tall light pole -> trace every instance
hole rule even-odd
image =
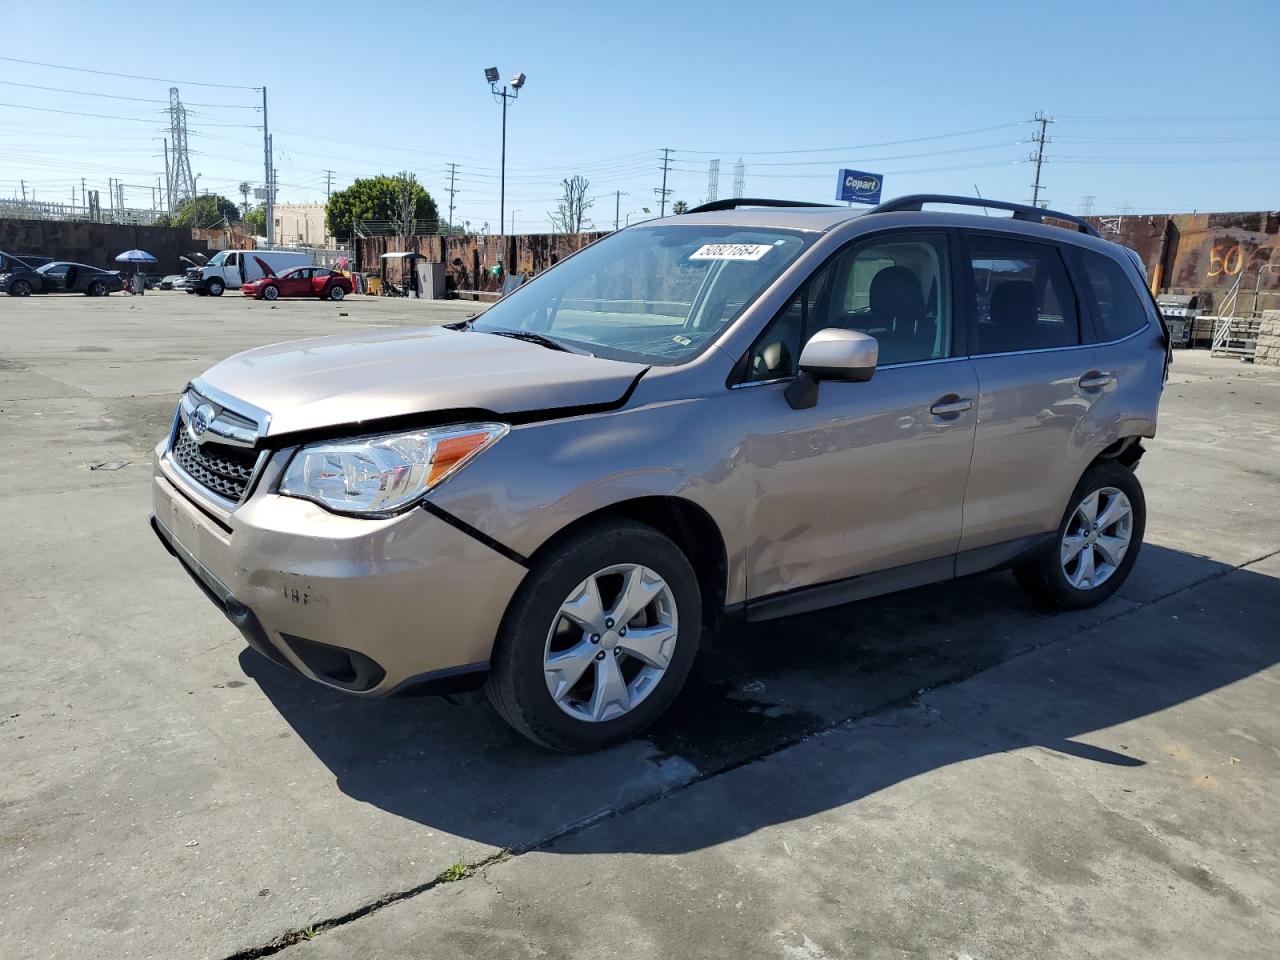
[[[489,82],[493,96],[501,98],[502,110],[502,126],[500,180],[500,205],[499,228],[501,232],[505,227],[505,164],[506,142],[506,120],[508,101],[518,98],[519,92],[526,82],[526,74],[518,73],[509,81],[510,93],[507,86],[498,87],[499,71],[495,66],[485,69],[485,78]]]

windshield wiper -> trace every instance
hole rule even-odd
[[[575,352],[559,342],[541,334],[529,331],[505,330],[490,330],[484,331],[494,335],[507,337],[541,345],[550,349],[563,352]]]

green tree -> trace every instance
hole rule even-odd
[[[678,200],[673,203],[672,210],[673,214],[678,215],[685,214],[688,210],[688,205],[686,201],[682,200]]]
[[[411,175],[402,174],[395,176],[381,175],[356,181],[347,189],[333,193],[328,202],[326,213],[327,226],[331,235],[340,240],[348,240],[352,236],[354,220],[395,224],[401,221],[403,196],[407,193],[413,198],[413,218],[416,222],[416,233],[436,233],[438,224],[438,210],[434,199]],[[393,229],[400,231],[405,224],[401,223]]]
[[[172,220],[174,226],[204,228],[213,227],[223,223],[235,223],[240,221],[240,215],[237,206],[227,198],[214,194],[206,194],[183,202],[174,214]]]
[[[243,221],[246,226],[250,229],[255,236],[264,236],[266,233],[266,213],[265,206],[260,206],[249,210],[244,214]]]

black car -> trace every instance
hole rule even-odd
[[[13,272],[15,263],[19,268],[34,270],[53,261],[51,257],[23,254],[16,255],[0,250],[0,274]]]
[[[88,265],[59,261],[51,262],[33,270],[12,260],[8,265],[12,271],[0,276],[0,293],[8,293],[12,296],[27,296],[33,293],[82,293],[89,296],[103,296],[123,290],[124,282],[118,272],[104,270]]]

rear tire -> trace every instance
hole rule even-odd
[[[1046,607],[1061,610],[1085,609],[1101,603],[1114,594],[1124,583],[1138,557],[1145,532],[1146,506],[1142,486],[1130,468],[1114,461],[1103,461],[1089,468],[1077,484],[1053,541],[1032,560],[1013,569],[1019,585]]]
[[[108,293],[107,285],[102,281],[95,281],[89,285],[86,291],[87,296],[95,297],[106,296]]]
[[[345,295],[345,291],[342,287],[335,285],[330,288],[329,295],[329,299],[336,301],[342,301]]]
[[[509,604],[495,647],[485,691],[498,714],[520,733],[542,746],[565,753],[599,749],[639,735],[668,709],[684,685],[696,654],[702,628],[701,598],[696,577],[688,559],[669,539],[650,527],[627,521],[593,524],[570,535],[536,563]],[[553,658],[569,656],[578,671],[547,669]],[[633,607],[640,612],[617,624],[604,618],[612,613],[625,618]],[[635,583],[634,603],[624,604],[625,585]],[[588,621],[602,621],[594,629],[583,625]],[[565,614],[566,607],[576,612],[573,621]],[[583,603],[589,592],[595,604]]]

